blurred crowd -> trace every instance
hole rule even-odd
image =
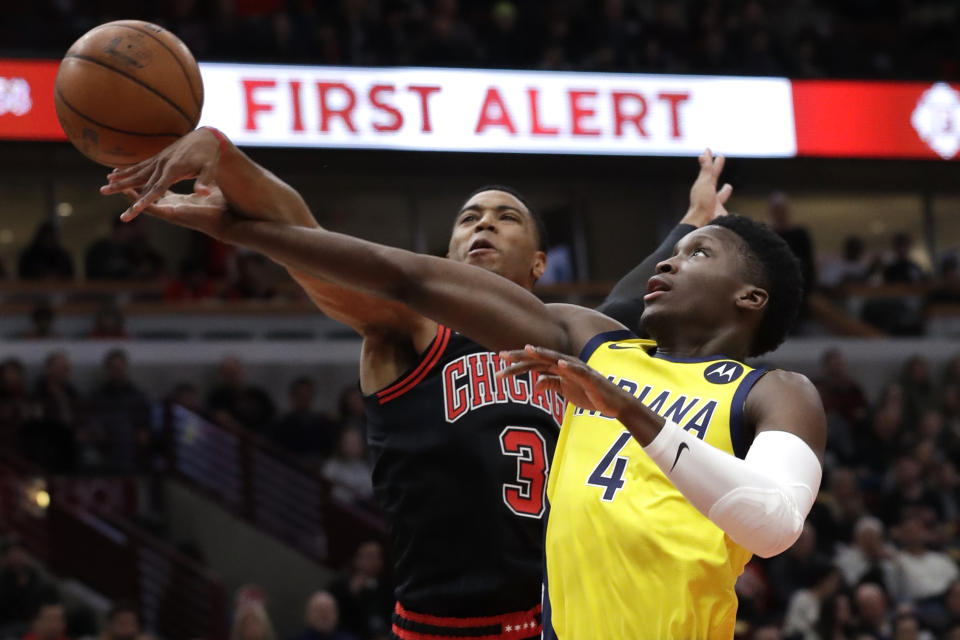
[[[813,377],[828,415],[828,437],[823,486],[800,539],[788,552],[769,560],[755,559],[737,583],[745,638],[824,640],[960,639],[960,380],[960,354],[938,373],[920,356],[908,359],[876,398],[869,398],[839,349],[823,353],[820,372]],[[0,421],[5,439],[45,465],[71,464],[80,469],[142,470],[152,437],[148,406],[158,400],[182,405],[229,429],[252,431],[286,449],[333,483],[342,499],[369,506],[371,491],[370,468],[364,446],[362,399],[354,388],[344,390],[337,410],[326,413],[314,408],[315,381],[300,377],[290,385],[289,412],[277,417],[278,400],[246,381],[241,361],[227,357],[203,396],[192,384],[180,384],[164,399],[151,399],[130,382],[126,355],[113,350],[105,357],[101,384],[90,396],[81,396],[72,385],[68,356],[53,352],[31,390],[17,361],[8,359],[0,368]],[[338,605],[345,626],[354,615],[349,593],[370,592],[368,605],[375,600],[384,620],[389,620],[390,591],[383,576],[382,548],[373,543],[360,546],[349,573],[327,593],[315,594],[307,607],[308,628],[301,639],[377,637],[376,630],[339,636],[328,629]],[[269,601],[263,595],[237,610],[237,639],[273,638],[268,620]],[[53,454],[58,437],[68,453]],[[13,584],[29,584],[31,579],[20,577]],[[11,580],[0,575],[0,589]],[[261,634],[243,630],[263,627]]]
[[[145,472],[161,466],[167,443],[162,408],[169,403],[180,405],[231,431],[245,430],[266,439],[333,484],[335,498],[366,505],[372,496],[369,459],[365,444],[362,395],[353,385],[342,390],[338,406],[325,412],[316,407],[317,380],[306,376],[297,377],[289,387],[288,411],[281,413],[277,408],[281,402],[248,380],[241,360],[229,356],[220,363],[218,376],[202,391],[189,382],[178,383],[165,397],[152,397],[131,380],[129,357],[124,350],[114,349],[105,354],[99,379],[83,394],[76,385],[69,355],[63,351],[51,351],[35,380],[29,380],[23,363],[13,357],[0,361],[0,447],[17,452],[50,472],[119,473]]]
[[[44,568],[33,560],[19,540],[11,538],[4,541],[0,563],[0,637],[4,640],[154,640],[157,636],[145,627],[139,608],[134,601],[117,601],[101,615],[80,600],[63,596],[55,578],[45,573]],[[393,601],[392,590],[386,577],[383,547],[378,541],[360,542],[349,566],[324,589],[311,594],[305,604],[302,630],[284,640],[383,640],[388,638]],[[271,618],[269,594],[254,583],[238,589],[233,600],[230,621],[230,640],[278,640]]]
[[[38,0],[6,7],[0,29],[0,53],[58,56],[85,31],[108,20],[134,17],[156,21],[178,34],[200,59],[351,65],[416,65],[717,74],[787,75],[793,77],[917,77],[956,78],[960,69],[960,48],[954,35],[960,25],[960,8],[951,0],[854,0],[838,3],[821,0],[558,0],[544,3],[533,0],[203,0],[99,0],[91,3],[72,0]]]

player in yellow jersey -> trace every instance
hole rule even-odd
[[[529,291],[483,268],[379,245],[329,231],[243,217],[227,208],[222,195],[209,185],[201,194],[160,196],[160,189],[137,205],[153,215],[264,253],[285,265],[334,284],[398,302],[494,350],[541,346],[503,355],[515,363],[511,374],[535,368],[543,374],[538,385],[563,389],[569,402],[548,485],[551,510],[546,533],[546,573],[543,613],[544,638],[570,639],[679,640],[732,638],[736,611],[735,580],[752,553],[770,556],[787,549],[799,535],[819,487],[825,432],[823,409],[812,383],[796,373],[752,370],[742,360],[777,347],[797,315],[802,288],[799,265],[784,242],[766,226],[737,216],[722,217],[680,239],[672,257],[660,263],[645,295],[644,327],[655,342],[636,341],[623,325],[597,311],[573,305],[545,305]],[[485,222],[490,210],[464,235],[491,239],[495,259],[498,227]],[[700,185],[708,181],[714,194],[720,167],[707,152],[701,159]],[[157,187],[147,180],[131,186],[140,199]],[[534,484],[523,480],[520,457],[516,491],[529,493]],[[718,203],[704,197],[693,204],[712,212]],[[274,195],[265,190],[261,199],[268,203]],[[580,353],[588,365],[571,357]]]

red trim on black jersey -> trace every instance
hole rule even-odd
[[[408,611],[397,601],[395,608],[395,620],[399,619],[401,623],[410,622],[437,628],[435,632],[430,629],[420,631],[404,628],[395,622],[392,626],[393,633],[403,640],[454,640],[462,638],[482,638],[486,640],[516,640],[532,637],[538,637],[541,632],[539,617],[541,610],[540,604],[527,611],[516,612],[493,616],[460,618],[462,617],[442,617]],[[491,627],[488,633],[480,632],[482,627]],[[460,635],[456,629],[464,629]]]
[[[441,358],[449,341],[451,330],[443,325],[438,325],[438,332],[427,354],[416,368],[409,374],[391,386],[376,393],[378,400],[381,405],[402,395],[417,385]]]

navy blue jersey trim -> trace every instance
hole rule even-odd
[[[676,363],[698,363],[722,360],[727,360],[739,362],[737,359],[728,357],[724,355],[712,355],[700,357],[679,357],[666,355],[657,350],[653,355],[653,357]]]
[[[761,368],[750,371],[744,376],[740,382],[732,400],[730,419],[730,433],[735,456],[742,459],[746,456],[746,444],[744,440],[744,430],[743,425],[744,407],[747,396],[754,385],[768,370]]]
[[[557,640],[557,636],[552,624],[552,614],[550,600],[547,571],[546,552],[546,535],[550,512],[550,507],[549,500],[547,500],[544,518],[543,563],[543,598],[541,612],[541,620],[542,640]]]
[[[591,338],[582,349],[579,357],[583,362],[587,362],[597,348],[602,344],[606,342],[634,339],[638,338],[634,333],[626,329],[622,329],[603,332],[596,335]]]

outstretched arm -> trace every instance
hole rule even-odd
[[[571,305],[546,305],[530,292],[503,277],[474,266],[385,246],[321,229],[310,229],[277,222],[243,219],[225,210],[216,215],[198,206],[198,200],[211,197],[193,195],[186,199],[174,194],[145,209],[151,214],[176,224],[201,231],[229,243],[241,245],[269,256],[288,267],[343,287],[347,287],[375,297],[403,304],[421,315],[449,326],[491,349],[517,348],[527,343],[543,344],[565,353],[576,353],[596,333],[625,328],[617,322],[593,310]]]
[[[513,375],[533,369],[541,372],[537,385],[561,392],[573,405],[618,419],[689,502],[744,548],[766,558],[788,549],[799,536],[819,489],[826,434],[825,417],[819,397],[811,382],[799,374],[780,371],[769,372],[754,385],[745,404],[745,414],[757,433],[743,460],[709,445],[678,425],[659,416],[630,394],[581,361],[541,348],[528,347],[523,351],[500,354],[511,366],[497,375]]]
[[[320,228],[308,206],[297,191],[248,157],[220,133],[204,127],[185,136],[154,157],[133,166],[113,171],[101,191],[106,195],[134,190],[139,194],[121,217],[128,221],[164,196],[171,185],[182,180],[196,178],[194,194],[187,196],[166,196],[168,202],[176,198],[184,206],[193,206],[195,211],[218,217],[226,205],[252,219],[280,222],[307,228]],[[362,335],[388,331],[409,336],[428,321],[403,305],[336,285],[289,266],[288,271],[318,307],[327,315],[350,326]],[[283,264],[276,256],[268,256]]]
[[[644,335],[640,320],[644,309],[643,297],[648,293],[648,281],[654,274],[658,263],[671,257],[677,242],[688,233],[722,215],[726,215],[725,204],[732,193],[732,186],[726,183],[718,192],[717,184],[725,162],[724,156],[713,157],[708,148],[699,158],[700,171],[691,188],[689,209],[680,222],[661,243],[654,252],[618,281],[605,300],[597,309],[606,315],[614,318],[639,335]]]

